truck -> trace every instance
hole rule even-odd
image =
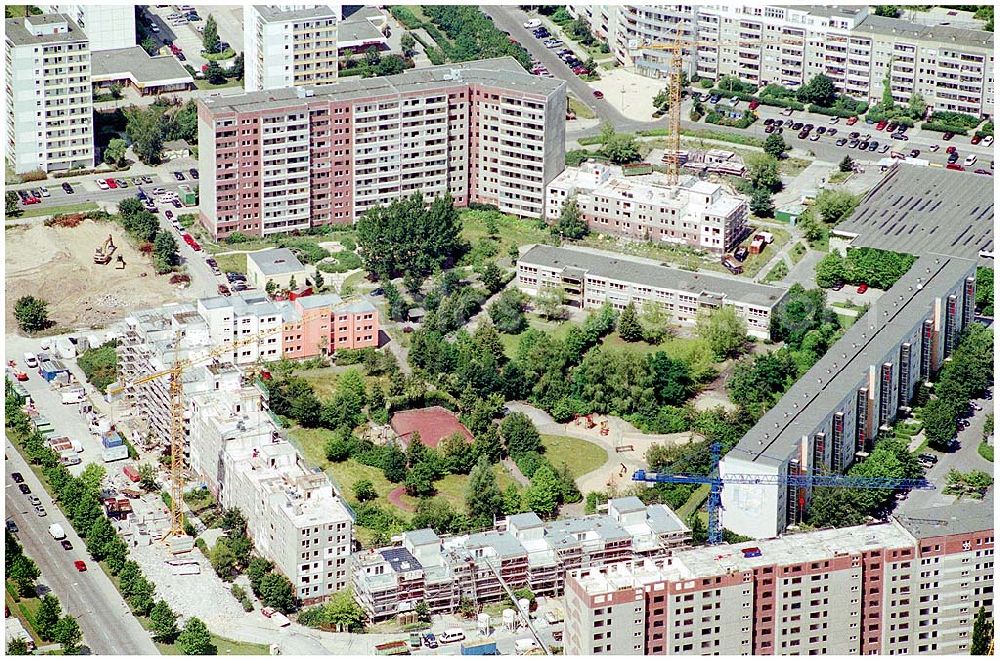
[[[375,655],[385,656],[398,655],[410,655],[410,647],[407,641],[401,640],[394,641],[378,644],[374,646]]]
[[[55,341],[55,349],[56,353],[59,357],[64,359],[75,358],[77,354],[75,345],[68,339],[70,338],[60,338]]]
[[[500,655],[495,641],[484,639],[479,640],[463,642],[460,648],[460,655]]]
[[[48,530],[53,539],[58,540],[62,540],[66,538],[66,533],[59,523],[55,523],[49,526]]]
[[[73,390],[62,392],[62,404],[66,405],[70,405],[82,403],[86,398],[86,392],[82,389],[73,389]]]

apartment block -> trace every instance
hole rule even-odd
[[[212,345],[220,346],[236,341],[240,342],[232,354],[234,364],[247,365],[262,361],[273,361],[282,358],[283,330],[283,315],[278,303],[273,302],[263,294],[220,296],[198,300],[196,306],[198,315],[207,323]]]
[[[675,552],[669,557],[572,571],[567,575],[565,595],[565,651],[567,655],[791,655],[952,654],[968,653],[973,617],[980,606],[993,610],[993,512],[980,502],[933,509],[930,523],[898,520],[855,527],[807,532],[759,542],[703,547]]]
[[[87,36],[73,20],[64,14],[45,14],[5,20],[5,77],[7,105],[7,132],[6,159],[8,166],[18,174],[38,170],[49,172],[94,166],[94,145],[90,49]]]
[[[660,303],[669,314],[672,321],[693,326],[699,315],[724,306],[733,307],[746,322],[749,335],[761,338],[769,337],[770,318],[773,310],[785,297],[786,289],[732,278],[665,267],[652,260],[591,250],[562,248],[536,245],[520,256],[517,265],[517,284],[522,291],[531,296],[549,286],[561,288],[567,305],[587,309],[598,308],[608,301],[619,311],[634,302],[639,309],[646,303]]]
[[[238,231],[252,235],[285,233],[321,225],[353,223],[369,209],[420,192],[428,202],[436,196],[450,194],[460,206],[473,202],[495,204],[502,211],[528,217],[543,218],[546,185],[562,171],[564,162],[566,83],[530,75],[511,57],[411,70],[398,75],[364,80],[342,80],[330,85],[284,89],[199,100],[199,161],[202,179],[200,221],[217,238]]]
[[[65,14],[77,24],[87,35],[91,52],[130,48],[136,46],[135,5],[129,4],[113,5],[103,4],[60,4],[39,6],[44,12]]]
[[[909,271],[884,293],[771,410],[767,412],[747,434],[720,462],[720,475],[746,474],[775,476],[838,473],[847,469],[858,457],[868,455],[880,433],[889,430],[900,410],[909,406],[918,389],[931,379],[954,349],[963,330],[974,320],[975,292],[975,261],[930,254],[918,258]],[[787,527],[802,521],[812,495],[809,488],[788,486],[731,484],[722,489],[722,524],[731,531],[755,538],[770,538],[784,532]]]
[[[528,587],[537,595],[555,596],[562,593],[566,572],[576,568],[599,567],[643,557],[665,557],[690,541],[690,530],[664,505],[644,505],[636,496],[609,500],[606,514],[544,522],[534,513],[518,514],[497,522],[496,530],[453,537],[440,537],[429,529],[404,532],[400,546],[370,550],[355,555],[353,583],[354,595],[374,622],[412,611],[420,601],[426,602],[433,613],[454,613],[463,597],[478,603],[495,602],[507,597],[501,579],[512,589]]]
[[[335,492],[328,478],[320,469],[308,467],[295,449],[280,434],[267,410],[260,390],[252,387],[202,393],[192,399],[191,468],[197,479],[204,482],[223,507],[239,509],[247,519],[248,533],[259,553],[269,560],[295,585],[296,596],[307,604],[318,602],[348,586],[350,575],[353,515]]]
[[[748,209],[747,202],[719,184],[684,176],[679,186],[665,186],[660,175],[625,176],[621,167],[588,161],[577,167],[569,167],[548,185],[546,196],[546,218],[553,222],[558,220],[566,203],[573,199],[591,231],[630,238],[698,248],[720,254],[730,251],[750,231],[747,223]]]
[[[931,109],[963,112],[979,116],[992,116],[994,101],[993,44],[991,32],[940,25],[923,25],[900,19],[875,16],[868,6],[747,6],[738,5],[625,5],[614,7],[591,5],[573,7],[572,11],[589,22],[595,34],[608,34],[607,41],[618,62],[645,76],[665,77],[669,71],[669,52],[645,48],[645,44],[673,41],[677,37],[704,42],[684,51],[686,73],[717,80],[721,75],[736,75],[742,80],[762,86],[773,82],[794,89],[820,73],[831,77],[840,92],[873,103],[881,100],[884,81],[888,75],[895,100],[905,104],[914,93],[920,93]],[[618,14],[612,21],[606,14],[616,9]],[[612,24],[616,28],[613,36],[607,31]]]
[[[244,13],[245,90],[250,91],[281,89],[295,86],[325,84],[336,81],[338,72],[337,25],[340,7],[300,5],[248,5]]]
[[[379,317],[377,308],[366,300],[344,301],[334,293],[301,297],[280,303],[283,313],[282,345],[281,350],[283,357],[290,359],[301,359],[330,354],[337,350],[375,347],[379,345]]]

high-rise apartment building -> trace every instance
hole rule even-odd
[[[91,57],[87,36],[71,18],[63,14],[43,14],[5,20],[5,75],[7,106],[7,133],[6,158],[8,165],[17,173],[39,170],[50,172],[80,167],[93,167],[94,160],[93,108],[91,82]]]
[[[764,541],[681,550],[667,558],[570,571],[565,581],[565,651],[567,655],[814,655],[968,654],[977,609],[993,610],[993,509],[977,502],[917,512],[915,518],[847,528],[807,532]]]
[[[253,235],[284,233],[321,225],[352,223],[370,208],[420,192],[426,200],[449,193],[459,205],[476,202],[496,205],[503,212],[538,218],[543,216],[546,185],[562,171],[564,162],[566,83],[529,74],[511,57],[412,70],[398,75],[362,80],[342,80],[329,85],[267,91],[199,101],[199,151],[201,183],[200,221],[217,238],[238,231]]]
[[[131,4],[61,4],[40,6],[46,13],[61,13],[70,17],[88,36],[91,52],[129,48],[136,46],[135,6]]]
[[[794,89],[818,74],[829,75],[840,92],[873,103],[882,100],[883,83],[888,76],[895,101],[905,103],[917,92],[933,110],[957,111],[974,115],[992,115],[994,102],[993,41],[990,32],[940,25],[922,25],[900,19],[875,16],[867,6],[731,5],[601,5],[569,6],[570,11],[588,21],[596,35],[607,35],[607,42],[619,62],[645,76],[664,77],[669,71],[669,52],[642,47],[647,43],[672,41],[678,33],[685,40],[708,42],[685,51],[686,73],[716,80],[725,74],[762,86],[773,82]]]
[[[244,10],[244,36],[245,90],[250,91],[281,89],[295,86],[325,84],[336,81],[338,74],[337,24],[340,12],[339,6],[289,5],[247,5]]]

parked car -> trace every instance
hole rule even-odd
[[[943,135],[943,140],[948,141],[949,141],[953,138],[955,134],[952,132],[945,132]]]
[[[887,121],[883,119],[883,120],[878,121],[876,125],[876,130],[880,131],[884,129],[887,125]]]
[[[534,29],[539,27],[543,24],[540,19],[531,19],[524,23],[523,27],[527,29]]]
[[[964,167],[953,162],[952,163],[948,163],[945,167],[948,169],[958,171],[965,171]]]
[[[438,643],[436,637],[433,632],[429,632],[423,634],[423,642],[426,647],[432,649],[438,648]]]
[[[44,507],[40,505],[38,505],[34,507],[36,514],[39,517],[46,517],[47,513]]]
[[[843,146],[849,141],[845,138],[840,138],[835,142],[836,146]]]
[[[230,296],[231,294],[230,288],[223,284],[218,284],[218,294],[225,296]]]
[[[982,144],[987,147],[992,145],[994,138],[992,135],[989,135],[983,138]]]
[[[83,560],[77,560],[73,562],[75,567],[78,572],[87,572],[87,566]]]
[[[859,294],[863,294],[867,292],[868,288],[869,288],[867,284],[863,283],[857,287],[856,292]]]
[[[19,529],[14,520],[6,520],[6,528],[10,533],[14,534],[18,534]]]
[[[16,484],[20,484],[24,482],[24,479],[20,472],[14,472],[10,474],[12,479]]]
[[[63,539],[60,543],[64,550],[65,550],[69,551],[73,549],[72,543],[67,539]]]
[[[801,130],[804,126],[803,122],[794,122],[789,126],[794,130]]]
[[[978,134],[974,134],[969,142],[974,145],[978,144],[982,141],[982,137]]]
[[[928,147],[929,152],[935,152],[939,150],[941,147],[937,144],[933,144]]]
[[[760,101],[756,100],[752,100],[749,104],[749,106],[748,106],[751,111],[756,110],[760,105]]]
[[[734,251],[734,256],[738,261],[743,262],[747,257],[749,253],[748,248],[744,246],[741,246]]]
[[[50,197],[51,195],[47,188],[43,186],[39,188],[39,192],[41,196],[41,197],[46,198]]]
[[[974,172],[977,174],[988,175],[992,177],[993,173],[986,169],[981,168],[977,168]]]
[[[117,189],[118,185],[114,178],[108,178],[106,180],[105,178],[106,185],[111,189]]]
[[[839,117],[834,116],[833,118],[832,116],[828,123],[831,124],[835,124],[839,123]]]
[[[604,97],[604,93],[599,90],[594,90],[593,93],[594,97],[598,99],[603,99]]]
[[[184,181],[185,179],[184,173],[179,171],[175,171],[174,170],[173,175],[177,181]]]
[[[839,131],[835,128],[828,128],[826,132],[827,135],[830,136],[836,135]]]
[[[839,291],[843,289],[844,285],[845,284],[841,281],[836,281],[838,282],[835,282],[831,289],[835,291]]]
[[[953,154],[953,153],[957,153],[957,147],[954,145],[949,145],[946,149],[946,153]]]
[[[784,116],[789,116],[792,114],[793,110],[792,108],[786,108],[780,113]]]
[[[60,185],[66,194],[72,194],[74,193],[74,189],[72,187],[68,182],[65,182]]]
[[[846,124],[852,126],[858,122],[858,117],[856,116],[852,116],[846,120]]]
[[[977,156],[974,154],[970,154],[965,158],[964,165],[965,167],[969,167],[975,164],[977,160]]]
[[[921,151],[918,149],[912,149],[909,153],[909,157],[912,158],[916,158],[920,155]]]
[[[21,493],[26,495],[31,493],[31,491],[28,485],[22,483],[18,486]]]
[[[819,141],[821,137],[821,133],[814,133],[810,138],[809,136],[809,140],[814,142]]]
[[[896,133],[891,136],[894,140],[904,141],[908,141],[910,139],[905,134],[901,133]]]
[[[189,170],[189,174],[192,179],[197,180],[199,179],[199,174],[197,169],[195,168],[190,168]]]
[[[127,180],[120,178],[115,180],[119,188],[128,188],[129,186]]]
[[[827,128],[823,126],[820,126],[815,129],[817,133],[821,135],[826,133],[827,129]]]
[[[956,153],[952,153],[948,156],[947,160],[949,164],[953,164],[957,162],[960,156]]]

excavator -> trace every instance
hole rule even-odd
[[[103,244],[95,250],[94,259],[94,263],[105,265],[110,262],[113,254],[117,248],[114,244],[112,236],[109,234]]]

